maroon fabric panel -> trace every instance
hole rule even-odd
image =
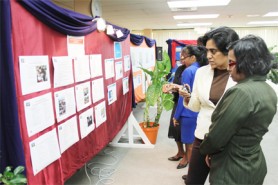
[[[23,101],[51,92],[53,101],[53,109],[55,114],[54,103],[54,93],[63,89],[76,86],[72,84],[64,87],[53,89],[53,66],[51,60],[53,56],[67,56],[67,36],[60,33],[46,26],[19,5],[15,0],[11,0],[12,24],[12,35],[13,55],[15,70],[15,79],[19,112],[18,112],[24,151],[25,155],[28,184],[51,184],[55,185],[62,184],[89,160],[101,150],[112,140],[122,127],[127,120],[132,110],[132,77],[131,71],[124,72],[124,77],[129,76],[129,92],[123,96],[122,83],[122,78],[116,81],[115,77],[105,80],[104,64],[104,60],[110,58],[114,58],[114,43],[105,33],[96,31],[90,34],[85,36],[85,54],[102,54],[104,86],[104,92],[107,93],[107,86],[113,83],[117,83],[117,101],[110,105],[107,104],[107,95],[105,94],[107,121],[105,122],[84,138],[80,140],[64,152],[61,157],[34,176],[33,173],[30,152],[29,143],[43,134],[52,130],[57,129],[58,125],[73,117],[74,115],[59,123],[56,121],[54,125],[30,137],[28,136],[27,131]],[[31,56],[34,55],[49,55],[49,60],[51,83],[50,89],[37,92],[22,96],[21,90],[19,66],[18,56]],[[122,48],[122,58],[114,61],[122,61],[124,66],[123,56],[130,55],[130,43],[128,37],[125,41],[121,42]],[[101,100],[75,114],[78,118],[79,114],[101,102]],[[91,78],[89,81],[95,80]]]

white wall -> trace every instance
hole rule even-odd
[[[170,39],[185,40],[195,40],[200,36],[204,34],[199,34],[193,29],[185,29],[181,30],[152,30],[152,38],[150,39],[155,39],[157,43],[157,46],[162,46],[164,51],[168,49],[168,44],[167,46],[166,40]],[[278,27],[258,27],[256,28],[234,28],[235,31],[239,34],[240,38],[248,34],[253,34],[262,37],[265,41],[268,47],[273,47],[271,46],[277,45],[278,47]],[[143,35],[143,31],[132,31],[132,33],[140,35]],[[273,52],[278,52],[278,48],[277,46]]]

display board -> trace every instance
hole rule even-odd
[[[44,24],[13,0],[11,4],[12,26],[12,43],[16,92],[20,129],[26,164],[26,172],[29,184],[62,184],[88,161],[110,142],[126,122],[132,110],[132,79],[130,55],[130,44],[129,37],[121,42],[114,42],[103,32],[95,31],[85,36],[75,37],[57,32]]]
[[[150,82],[150,80],[148,77],[139,67],[144,67],[142,68],[150,69],[154,68],[156,59],[155,58],[155,45],[151,46],[153,47],[148,47],[144,39],[143,42],[138,46],[135,45],[131,43],[130,53],[132,65],[133,75],[133,79],[135,99],[136,103],[137,103],[144,100],[145,98],[145,93]]]

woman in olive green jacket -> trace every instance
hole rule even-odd
[[[273,57],[270,53],[264,41],[259,37],[249,35],[232,44],[229,48],[228,59],[229,57],[229,71],[231,76],[234,81],[239,83],[226,91],[212,115],[212,123],[210,127],[209,132],[206,136],[200,147],[200,152],[207,155],[206,161],[210,168],[210,183],[215,185],[250,184],[263,184],[264,179],[267,172],[266,162],[264,156],[260,143],[270,124],[276,112],[277,96],[273,89],[265,82],[266,76],[270,69]]]

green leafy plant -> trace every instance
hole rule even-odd
[[[27,180],[24,174],[22,174],[24,170],[24,166],[20,166],[16,167],[12,172],[12,168],[11,166],[7,166],[4,171],[2,175],[2,173],[0,173],[0,183],[2,183],[6,185],[23,185],[27,183]]]
[[[273,62],[273,66],[269,73],[268,72],[267,79],[268,79],[272,81],[273,83],[278,84],[278,54],[277,52],[275,53],[271,53],[273,54],[275,58]],[[278,47],[276,45],[274,46],[270,48],[269,47],[270,52],[272,52],[274,48]]]
[[[164,51],[163,54],[163,60],[161,61],[157,61],[153,70],[149,70],[145,68],[141,67],[140,68],[147,74],[151,77],[151,82],[147,89],[146,94],[146,100],[145,98],[146,107],[144,111],[144,120],[143,127],[145,128],[150,127],[154,127],[158,126],[158,123],[160,119],[163,109],[167,110],[171,110],[172,109],[174,104],[173,99],[173,95],[171,94],[166,94],[162,92],[162,86],[166,83],[168,83],[166,77],[166,75],[170,72],[171,68],[171,64],[170,59],[166,51]],[[150,124],[150,114],[149,109],[151,106],[155,106],[156,104],[156,108],[157,106],[155,119],[153,125]]]

